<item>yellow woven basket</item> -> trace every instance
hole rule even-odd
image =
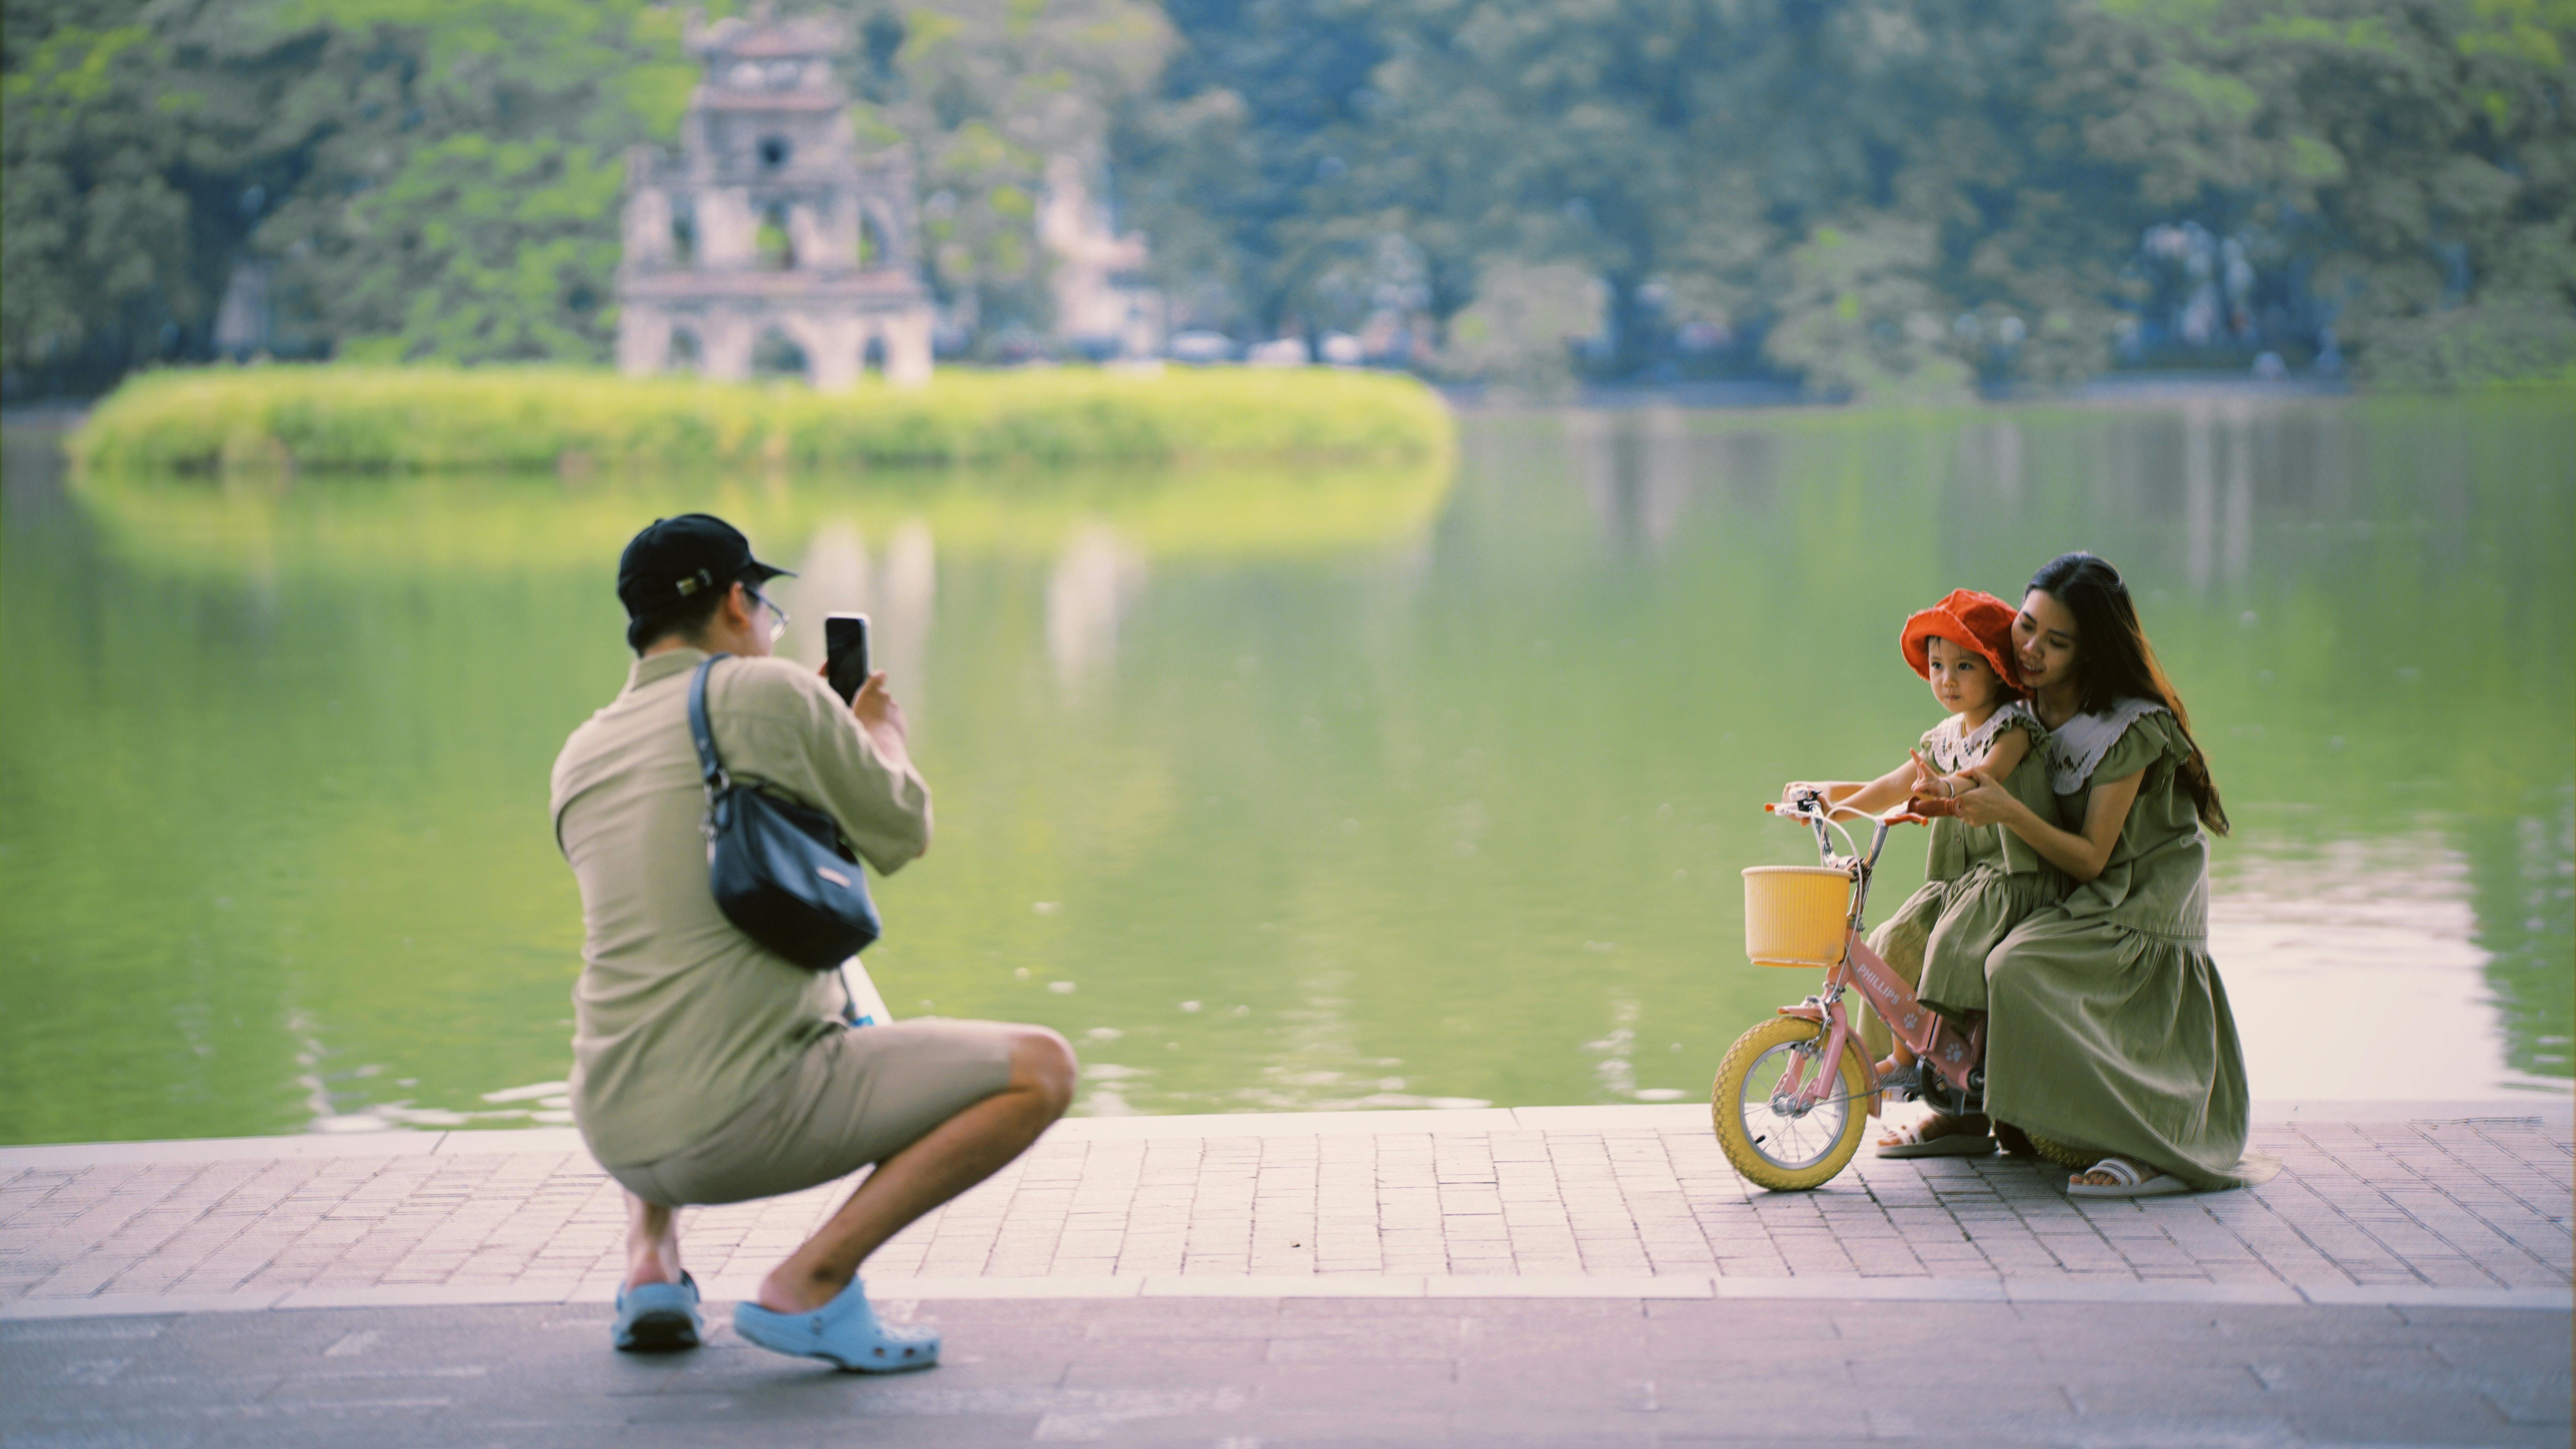
[[[1837,964],[1843,957],[1851,881],[1843,871],[1822,867],[1766,866],[1744,868],[1746,954],[1759,965],[1818,969]]]

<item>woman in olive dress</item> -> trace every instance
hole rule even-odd
[[[1959,794],[1960,815],[1972,825],[2001,824],[2073,880],[2072,890],[2010,931],[1985,960],[1989,1023],[1986,1100],[1990,1114],[2078,1172],[2068,1186],[2076,1196],[2128,1197],[2246,1185],[2268,1178],[2275,1164],[2245,1155],[2249,1103],[2241,1050],[2224,989],[2207,948],[2207,835],[2227,832],[2227,816],[2178,694],[2164,675],[2116,569],[2088,552],[2055,558],[2034,577],[2013,626],[2018,667],[2044,727],[2054,819],[1986,779]]]

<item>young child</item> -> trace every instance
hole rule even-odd
[[[1899,640],[1903,655],[1950,715],[1923,736],[1906,763],[1869,782],[1800,782],[1789,789],[1820,789],[1829,803],[1868,813],[1880,813],[1914,796],[1940,798],[1956,795],[1970,771],[1996,781],[2035,809],[2053,808],[2042,745],[2048,734],[2021,698],[2013,665],[2012,605],[1979,591],[1959,590],[1907,619]],[[1972,828],[1952,816],[1933,819],[1925,883],[1869,936],[1869,945],[1896,971],[1916,983],[1921,1001],[1956,1019],[1985,1009],[1984,957],[2021,919],[2065,894],[2066,878],[2017,837],[1999,827]],[[1937,1117],[1892,1132],[1879,1143],[1880,1156],[1973,1155],[1994,1149],[1985,1119]],[[1879,1076],[1910,1066],[1915,1056],[1865,1007],[1861,1034],[1872,1052],[1883,1053]]]

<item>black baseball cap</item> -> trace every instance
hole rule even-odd
[[[657,520],[637,534],[622,553],[616,592],[633,620],[666,613],[702,596],[705,590],[726,588],[738,580],[756,586],[774,577],[793,576],[792,572],[756,560],[742,532],[712,515],[693,513]]]

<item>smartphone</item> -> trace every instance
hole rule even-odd
[[[825,639],[827,651],[827,683],[847,704],[852,701],[869,676],[868,615],[837,613],[826,616]]]

